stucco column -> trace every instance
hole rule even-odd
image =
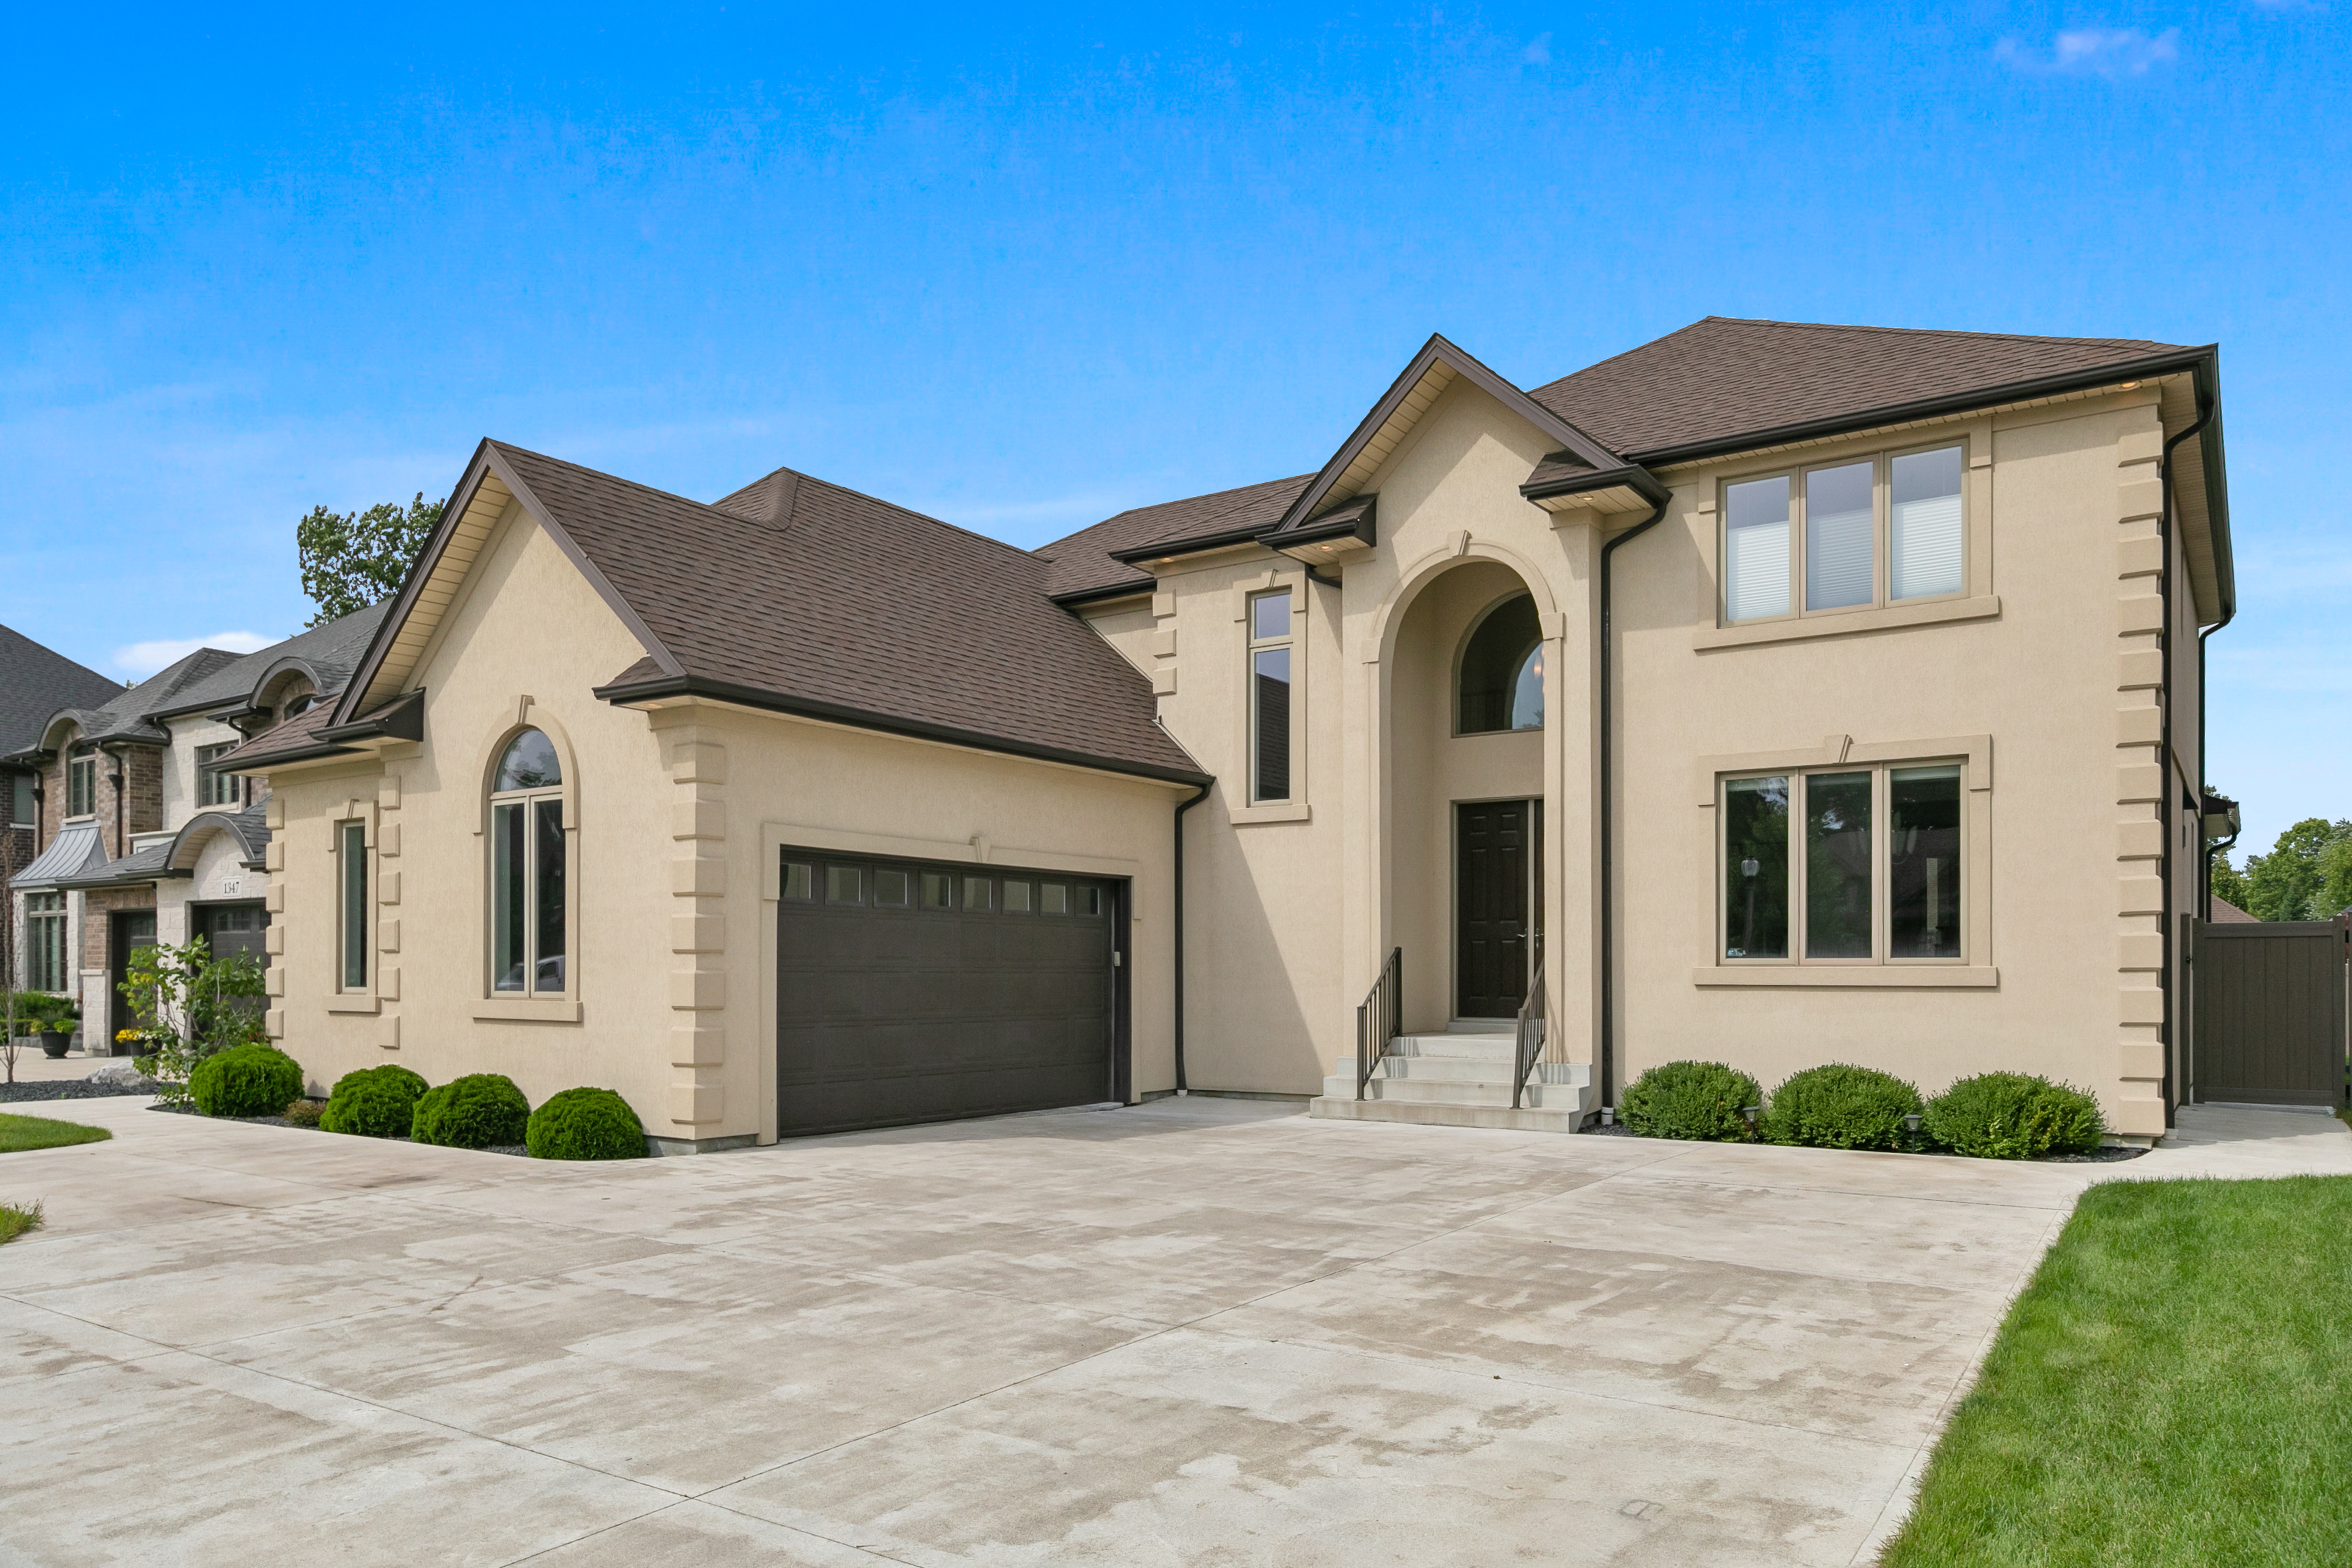
[[[1592,1063],[1597,1058],[1600,994],[1598,784],[1600,691],[1598,687],[1599,553],[1603,540],[1601,514],[1578,509],[1554,515],[1552,526],[1561,552],[1561,568],[1551,583],[1560,608],[1543,629],[1546,639],[1545,910],[1547,971],[1550,990],[1549,1027],[1567,1058]]]

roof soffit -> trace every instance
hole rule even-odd
[[[466,583],[511,506],[517,505],[545,531],[667,674],[682,673],[681,666],[519,476],[494,442],[484,439],[458,489],[464,504],[451,506],[410,574],[336,708],[333,723],[349,723],[400,694],[414,678],[446,618],[462,597]]]

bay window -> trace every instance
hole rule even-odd
[[[1721,783],[1718,857],[1718,961],[1723,963],[1883,963],[1964,962],[1961,931],[1961,766],[1956,763],[1813,768],[1726,778]]]
[[[1722,620],[1730,624],[1832,613],[1961,595],[1966,588],[1965,446],[1950,444],[1922,450],[1887,453],[1727,483],[1722,494],[1719,552]]]

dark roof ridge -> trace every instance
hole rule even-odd
[[[1045,552],[1091,529],[1140,512],[1157,510],[1166,507],[1211,500],[1228,496],[1238,497],[1276,485],[1305,482],[1312,479],[1316,475],[1311,472],[1265,480],[1128,508],[1083,529],[1037,548],[1033,553],[1043,555]],[[1244,509],[1250,503],[1238,499],[1232,505],[1209,513],[1198,520],[1201,524],[1213,522]]]
[[[2154,340],[2059,334],[1989,331],[1976,329],[1894,326],[1871,323],[1801,321],[1774,318],[1747,318],[1710,315],[1676,331],[1681,331],[1710,322],[1810,331],[1846,331],[1896,335],[1927,335],[2031,342],[2078,342],[2127,344],[2164,349],[2199,347]]]

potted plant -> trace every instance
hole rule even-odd
[[[79,1011],[69,998],[53,997],[40,1020],[39,1032],[45,1057],[51,1060],[65,1058],[71,1042],[73,1027]]]

